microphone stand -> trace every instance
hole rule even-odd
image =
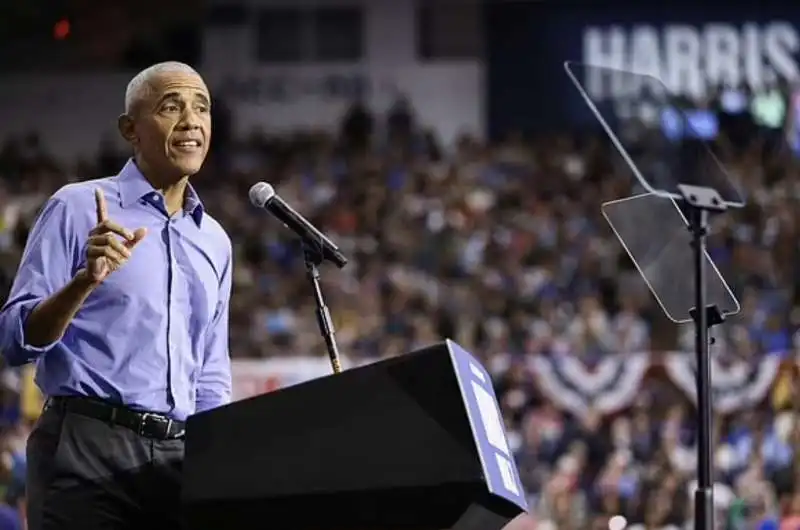
[[[303,254],[306,271],[306,275],[311,285],[314,296],[316,308],[316,315],[320,333],[325,343],[329,358],[334,374],[340,374],[342,370],[338,348],[335,338],[335,330],[328,307],[325,303],[320,283],[320,276],[319,267],[322,263],[324,258],[320,249],[315,248],[307,243],[303,243]]]

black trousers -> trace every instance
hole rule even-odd
[[[180,484],[184,447],[183,440],[154,440],[143,437],[130,429],[52,407],[43,412],[29,438],[27,448],[27,500],[28,530],[180,530],[182,526],[180,506]]]

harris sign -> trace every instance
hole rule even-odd
[[[799,78],[798,55],[800,48],[800,31],[785,19],[761,24],[747,21],[740,25],[725,22],[713,21],[703,25],[677,24],[655,25],[651,24],[588,26],[582,30],[581,62],[594,65],[652,75],[662,80],[673,93],[699,99],[709,95],[718,85],[747,86],[757,91],[778,79],[795,80]],[[599,77],[588,79],[587,88],[595,99],[635,96],[638,87],[614,86]]]
[[[593,122],[563,71],[563,62],[568,60],[653,75],[661,79],[674,94],[700,100],[720,84],[760,89],[778,80],[800,81],[800,7],[789,4],[761,5],[756,9],[752,3],[735,2],[731,4],[702,6],[685,3],[667,7],[653,4],[614,2],[601,8],[585,7],[580,9],[560,7],[555,2],[534,3],[492,3],[487,7],[488,65],[488,119],[491,133],[516,129],[531,131],[571,127],[584,127]],[[602,75],[599,71],[597,76],[585,80],[592,99],[607,102],[637,97],[644,87],[622,83],[619,77]]]

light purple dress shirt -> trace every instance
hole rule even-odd
[[[36,382],[46,396],[80,395],[100,398],[139,410],[164,413],[176,420],[230,402],[231,386],[228,327],[232,271],[232,249],[230,239],[220,224],[205,212],[194,190],[189,187],[183,211],[168,217],[162,195],[151,186],[131,160],[117,176],[67,185],[55,193],[45,205],[31,231],[8,301],[0,312],[0,348],[9,363],[16,366],[35,361],[37,365]],[[60,341],[44,347],[33,347],[25,342],[24,321],[36,305],[66,285],[85,264],[88,234],[97,221],[94,194],[97,187],[105,194],[109,219],[131,230],[144,226],[149,232],[133,251],[129,262],[112,274],[89,296]]]

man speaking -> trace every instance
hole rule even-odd
[[[222,227],[208,214],[188,181],[203,165],[211,138],[210,92],[201,78],[190,66],[172,62],[158,64],[139,73],[129,84],[125,96],[125,114],[118,119],[119,131],[133,149],[133,157],[116,176],[64,186],[49,199],[32,229],[9,298],[0,315],[0,347],[9,364],[37,363],[37,383],[47,398],[44,410],[28,441],[28,517],[30,530],[180,528],[179,501],[184,425],[187,416],[229,402],[231,385],[228,343],[228,320],[232,270],[231,242]]]

